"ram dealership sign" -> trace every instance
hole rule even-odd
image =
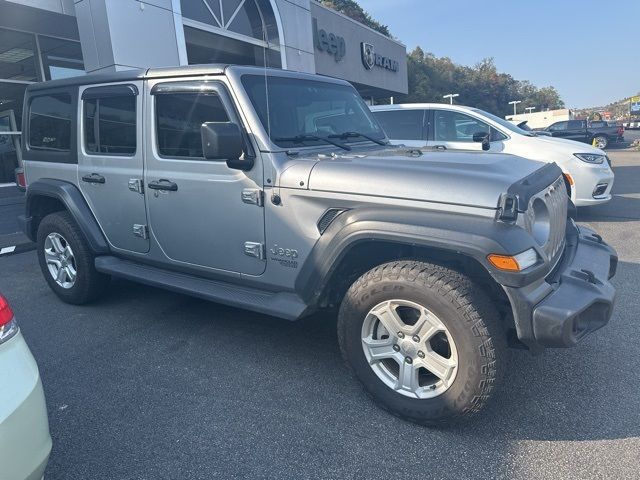
[[[361,55],[363,64],[367,70],[371,70],[374,66],[383,68],[396,73],[399,69],[399,62],[378,54],[375,52],[375,48],[371,43],[361,42]]]

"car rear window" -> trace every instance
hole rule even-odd
[[[71,122],[73,109],[71,95],[64,93],[36,96],[31,100],[29,112],[29,147],[35,149],[69,152],[71,144]]]

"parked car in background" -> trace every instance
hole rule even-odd
[[[43,478],[52,445],[49,429],[46,405],[42,386],[37,365],[20,331],[7,300],[0,293],[0,480],[39,480]]]
[[[548,127],[541,130],[549,133],[554,137],[577,141],[592,144],[597,148],[604,149],[612,143],[624,141],[624,127],[615,123],[611,123],[606,121],[597,121],[589,122],[585,120],[569,120],[554,123]]]
[[[589,145],[548,136],[538,136],[533,132],[522,130],[511,122],[479,109],[457,105],[437,104],[396,104],[370,107],[374,114],[385,130],[392,142],[429,150],[487,150],[491,152],[502,152],[548,163],[557,163],[564,173],[571,199],[576,206],[587,206],[608,202],[611,198],[614,175],[605,152]]]

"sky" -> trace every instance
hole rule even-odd
[[[538,87],[555,86],[568,108],[599,106],[637,94],[640,90],[640,0],[454,0],[358,0],[359,4],[376,20],[388,26],[392,35],[406,45],[408,53],[417,46],[438,56],[449,56],[456,64],[473,65],[486,57],[494,57],[498,70],[507,73],[519,80],[528,80]]]

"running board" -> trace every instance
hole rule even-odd
[[[305,314],[308,307],[296,294],[287,292],[267,292],[248,287],[231,284],[188,275],[130,261],[111,256],[97,256],[95,260],[95,267],[99,272],[157,287],[193,296],[207,300],[249,310],[290,320],[297,320]]]

